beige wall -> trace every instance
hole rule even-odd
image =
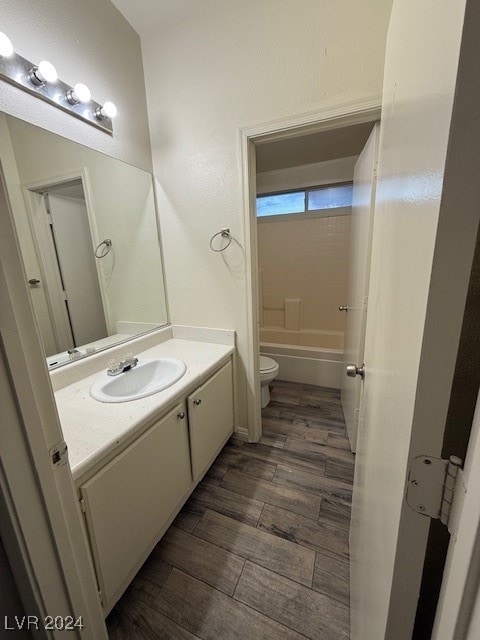
[[[61,79],[72,85],[83,81],[91,89],[93,98],[99,102],[111,100],[118,106],[118,116],[115,120],[113,137],[4,82],[0,82],[0,110],[151,171],[151,153],[148,127],[143,69],[139,36],[109,0],[2,0],[0,4],[0,29],[10,37],[17,52],[34,63],[46,58],[55,65]]]
[[[220,0],[142,40],[155,174],[160,185],[159,201],[171,319],[173,323],[237,329],[241,368],[246,352],[246,270],[243,250],[235,244],[221,255],[209,251],[209,238],[223,227],[229,227],[234,237],[242,244],[242,231],[239,147],[237,128],[288,116],[381,93],[385,43],[391,5],[390,0]],[[246,384],[240,372],[237,394],[239,408],[243,410],[242,393]],[[245,426],[246,412],[238,411],[237,426]]]
[[[350,233],[350,215],[306,219],[291,219],[287,221],[258,222],[258,255],[261,274],[263,309],[263,326],[269,327],[289,328],[285,324],[285,299],[300,299],[300,331],[344,331],[345,320],[344,315],[338,311],[338,306],[346,303]]]

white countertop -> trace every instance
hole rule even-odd
[[[91,468],[130,438],[135,432],[154,420],[163,410],[186,396],[199,381],[211,372],[234,352],[233,346],[173,338],[137,354],[139,358],[148,358],[166,356],[181,358],[187,366],[187,371],[179,381],[162,391],[142,399],[120,403],[102,403],[92,398],[89,393],[90,387],[99,376],[99,371],[55,392],[55,398],[65,441],[68,447],[70,465],[74,479],[84,476]]]

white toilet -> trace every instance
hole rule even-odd
[[[269,385],[277,376],[279,372],[279,365],[276,361],[269,357],[260,355],[260,369],[261,391],[261,408],[266,408],[270,401],[270,394]]]

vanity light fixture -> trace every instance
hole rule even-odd
[[[113,131],[112,119],[117,115],[117,107],[111,102],[100,103],[93,100],[89,88],[84,84],[80,82],[72,86],[60,80],[53,64],[45,60],[35,64],[19,55],[15,50],[12,43],[6,34],[0,31],[0,80],[6,81],[12,85],[85,122],[111,135]]]
[[[58,79],[58,74],[54,66],[49,62],[43,59],[38,65],[33,67],[30,72],[29,76],[34,85],[38,86],[42,86],[48,83],[55,83]]]
[[[117,113],[117,108],[113,102],[107,101],[102,107],[98,107],[95,112],[96,117],[101,120],[108,118],[112,119],[112,118],[116,117]]]
[[[81,83],[76,83],[73,88],[66,93],[66,97],[70,104],[85,104],[91,101],[91,93],[89,88],[85,84]]]
[[[7,58],[11,57],[14,51],[13,45],[10,39],[2,32],[0,32],[0,57]]]

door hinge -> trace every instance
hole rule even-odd
[[[453,455],[447,460],[423,455],[414,458],[410,465],[407,484],[406,499],[408,506],[418,513],[439,520],[446,525],[452,534],[451,525],[453,506],[459,487],[463,488],[462,478],[463,476],[461,467],[463,463],[461,459]]]
[[[57,467],[62,466],[66,464],[68,460],[68,450],[67,445],[63,440],[52,447],[49,452],[53,467]]]
[[[87,511],[85,500],[82,497],[79,502],[80,502],[80,506],[82,513],[86,513]]]

